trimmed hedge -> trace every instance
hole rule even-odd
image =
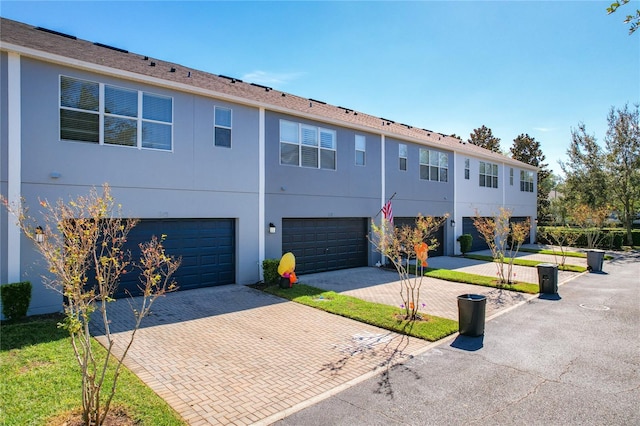
[[[30,304],[32,287],[31,283],[27,281],[9,284],[0,285],[0,297],[2,305],[2,310],[4,317],[10,320],[19,319],[26,316]]]
[[[460,244],[460,249],[462,253],[463,254],[464,254],[470,251],[472,246],[472,242],[473,238],[471,234],[461,234],[457,239],[457,240]]]
[[[624,229],[616,228],[604,228],[602,231],[604,235],[600,240],[597,248],[601,249],[616,250],[620,250],[624,244],[626,246],[626,232]],[[566,229],[562,232],[569,232],[574,234],[578,234],[578,238],[575,244],[576,247],[587,247],[587,240],[586,236],[581,230],[576,228],[577,229]],[[553,244],[553,242],[545,238],[544,231],[550,227],[539,227],[540,231],[537,238],[539,244]],[[632,229],[633,246],[640,246],[640,230],[636,229]]]
[[[280,276],[278,273],[279,259],[265,259],[262,264],[263,270],[263,276],[265,284],[271,285],[275,285],[279,282]]]

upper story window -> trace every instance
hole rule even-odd
[[[464,172],[464,178],[467,180],[471,179],[470,178],[470,161],[468,158],[464,160],[464,167],[465,165]]]
[[[406,171],[407,169],[407,160],[408,156],[407,151],[407,145],[405,144],[399,144],[398,148],[399,164],[399,170]]]
[[[60,75],[60,139],[67,140],[165,150],[172,150],[172,98],[155,94],[88,81]]]
[[[420,151],[420,179],[433,181],[448,182],[448,154],[438,151],[421,148]]]
[[[512,168],[510,168],[510,186],[513,186],[514,182],[514,169]]]
[[[355,135],[355,164],[357,165],[364,166],[366,163],[366,140],[365,136],[361,135]]]
[[[280,120],[280,163],[283,164],[304,167],[327,169],[336,170],[336,131],[330,130],[305,124],[297,123],[284,120]]]
[[[534,192],[534,173],[531,171],[520,171],[520,190],[524,192]]]
[[[479,171],[479,186],[484,187],[498,188],[498,165],[490,163],[480,162]]]
[[[214,145],[217,146],[231,148],[231,143],[232,115],[232,110],[229,108],[215,106],[214,109]]]

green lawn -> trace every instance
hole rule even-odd
[[[404,313],[402,308],[371,302],[302,284],[297,284],[290,288],[282,289],[276,286],[265,287],[264,291],[299,303],[392,331],[431,341],[436,341],[458,331],[458,323],[452,320],[421,313],[423,321],[408,322],[396,319],[396,315]]]
[[[81,375],[66,331],[56,327],[61,317],[34,318],[18,323],[5,323],[1,324],[0,359],[1,392],[0,397],[0,425],[48,425],[48,420],[63,413],[81,409]],[[121,407],[141,425],[156,426],[186,425],[177,413],[132,373],[125,369],[120,377],[116,394],[112,407]],[[94,341],[96,354],[104,358],[106,352],[100,344]]]
[[[524,259],[520,259],[516,258],[513,262],[514,265],[532,267],[549,262],[530,260]],[[561,270],[573,272],[583,272],[588,271],[586,267],[575,265],[566,264],[564,265],[558,265],[558,269]],[[492,256],[471,254],[468,253],[464,255],[466,258],[485,261],[497,261]],[[512,258],[505,257],[504,260],[507,264]]]
[[[528,252],[532,253],[552,255],[561,256],[562,254],[559,250],[553,251],[555,250],[544,249],[520,248],[520,252]],[[569,251],[564,253],[565,257],[581,258],[585,258],[587,257],[586,253],[580,252]],[[614,256],[606,255],[605,254],[604,259],[607,260],[612,260]]]
[[[442,269],[425,268],[425,276],[439,279],[449,281],[497,288],[501,288],[513,291],[531,294],[537,294],[539,291],[539,284],[520,282],[510,285],[499,284],[497,278],[492,277],[467,273]]]

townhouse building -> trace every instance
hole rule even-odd
[[[536,200],[536,168],[443,134],[405,124],[227,76],[212,74],[59,32],[2,18],[0,24],[0,193],[10,200],[24,199],[28,206],[37,206],[39,200],[70,199],[108,182],[125,216],[142,219],[129,237],[129,247],[134,253],[138,242],[165,233],[167,251],[184,259],[176,277],[180,290],[227,284],[251,284],[260,280],[262,259],[277,258],[289,250],[296,255],[298,274],[372,265],[381,259],[368,241],[371,220],[380,220],[380,208],[392,195],[395,224],[411,223],[418,214],[450,217],[437,233],[439,247],[430,256],[459,254],[457,235],[475,232],[470,219],[476,212],[489,217],[502,206],[512,209],[515,221],[530,218],[535,236]],[[30,314],[61,311],[63,296],[43,286],[41,277],[47,270],[31,242],[21,235],[13,217],[0,210],[0,283],[30,280],[34,286]],[[135,278],[121,283],[118,294],[137,288]],[[484,246],[476,237],[474,249]]]

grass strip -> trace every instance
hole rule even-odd
[[[71,411],[79,411],[81,407],[81,373],[73,354],[67,331],[56,327],[61,318],[48,316],[42,319],[33,319],[18,323],[2,323],[1,328],[2,338],[0,344],[0,377],[2,377],[2,410],[0,410],[0,424],[13,425],[49,425],[52,419]],[[118,381],[118,387],[112,405],[112,410],[120,407],[140,425],[164,425],[169,426],[186,424],[174,410],[132,373],[124,368]],[[96,354],[103,359],[107,351],[94,339],[94,349]]]
[[[264,291],[286,299],[331,313],[399,333],[430,341],[436,341],[458,331],[458,323],[452,320],[422,313],[423,320],[411,322],[397,319],[398,315],[404,314],[405,310],[397,307],[362,300],[351,296],[344,295],[331,291],[327,291],[303,284],[297,284],[290,288],[282,289],[277,286],[266,287]]]
[[[546,263],[550,263],[549,262],[524,259],[516,259],[512,260],[514,265],[531,267],[535,267],[540,264]],[[579,272],[579,273],[587,271],[587,268],[582,266],[576,265],[566,264],[564,265],[558,265],[558,269],[560,270],[572,272]],[[494,262],[498,261],[491,256],[470,254],[466,253],[464,257],[471,259]],[[505,263],[510,262],[511,258],[505,257],[504,259]]]
[[[549,255],[562,256],[562,254],[559,250],[553,251],[555,250],[544,249],[520,248],[520,252],[527,252],[539,254],[545,254]],[[569,251],[564,253],[565,257],[580,258],[587,258],[587,254],[582,252],[577,252]],[[605,253],[604,260],[612,260],[614,256],[606,255]]]
[[[507,290],[530,294],[537,294],[539,291],[539,285],[534,283],[518,282],[512,285],[499,284],[495,278],[491,277],[443,269],[425,268],[425,276],[438,279],[455,282],[470,284],[488,287],[507,289]]]

